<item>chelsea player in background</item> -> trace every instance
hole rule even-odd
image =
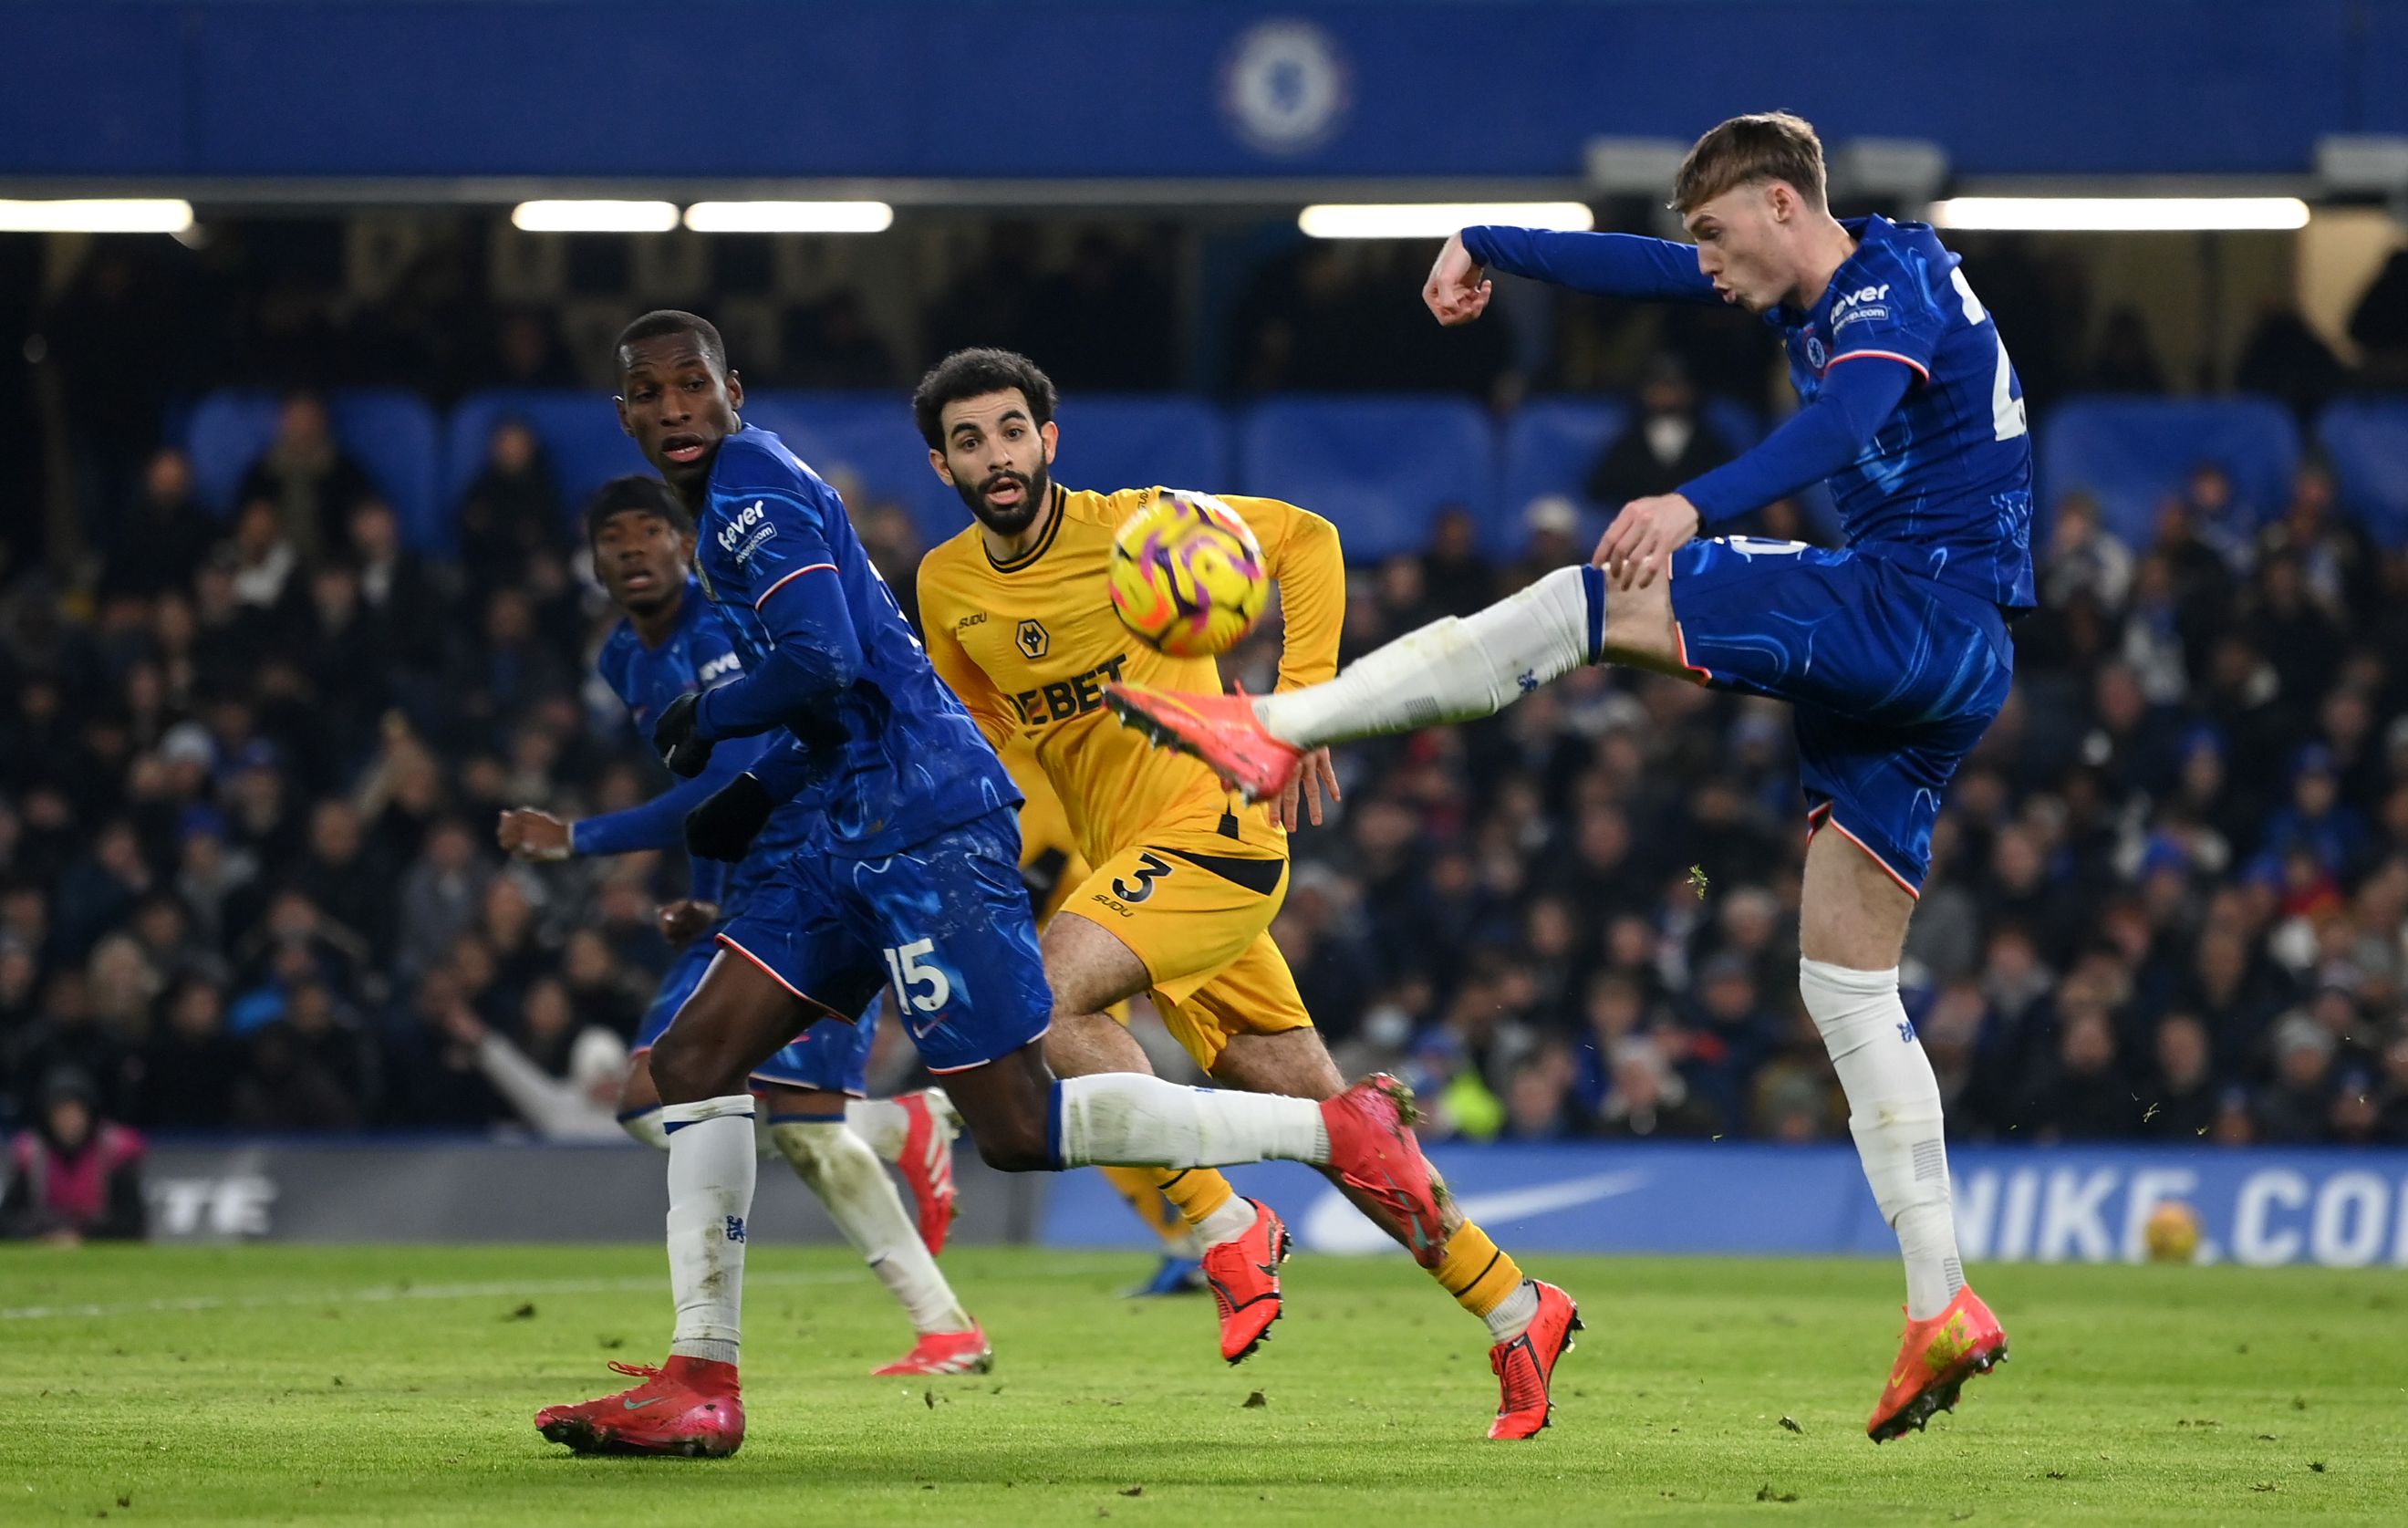
[[[1018,791],[960,703],[943,685],[861,546],[839,498],[771,433],[742,424],[743,389],[714,326],[689,312],[661,311],[636,320],[616,345],[620,422],[696,521],[698,584],[726,619],[744,673],[715,688],[677,696],[652,726],[653,742],[675,774],[698,776],[722,744],[767,734],[780,741],[688,816],[688,846],[717,858],[739,859],[778,802],[808,791],[824,821],[808,852],[788,856],[717,938],[716,958],[650,1057],[668,1145],[666,1235],[678,1319],[667,1362],[624,1393],[538,1413],[543,1435],[581,1451],[723,1455],[738,1449],[745,1430],[737,1367],[745,1238],[755,1173],[749,1074],[819,1018],[848,1019],[890,983],[905,1027],[991,1164],[1015,1172],[1101,1163],[1193,1168],[1280,1158],[1332,1167],[1403,1225],[1426,1266],[1441,1255],[1440,1215],[1426,1165],[1406,1122],[1411,1096],[1394,1079],[1373,1076],[1326,1102],[1196,1089],[1126,1073],[1055,1080],[1041,1055],[1053,1003],[1019,868]]]
[[[953,1213],[951,1104],[938,1089],[878,1103],[866,1099],[866,1070],[876,1024],[874,1006],[858,1024],[824,1018],[762,1064],[748,1079],[767,1105],[767,1135],[908,1312],[920,1336],[910,1354],[874,1372],[882,1376],[984,1372],[993,1358],[983,1333],[961,1306],[936,1263]],[[726,627],[687,572],[694,551],[693,523],[661,480],[636,474],[606,483],[585,508],[585,528],[597,579],[624,618],[609,632],[595,667],[640,731],[679,696],[733,679],[740,670]],[[620,1101],[619,1121],[638,1142],[666,1149],[648,1055],[701,979],[717,945],[705,934],[737,914],[786,855],[809,849],[821,817],[807,795],[776,814],[739,865],[695,857],[689,895],[660,909],[661,932],[680,951],[640,1023]],[[625,811],[568,822],[525,807],[503,813],[496,831],[501,847],[523,860],[544,861],[681,847],[684,814],[738,772],[757,748],[731,748],[701,775]],[[920,1208],[916,1229],[879,1164],[881,1155],[898,1163]]]
[[[1803,407],[1754,450],[1669,494],[1624,505],[1588,567],[1563,569],[1497,606],[1411,633],[1319,685],[1264,698],[1177,696],[1116,685],[1107,695],[1125,718],[1200,757],[1256,798],[1283,789],[1308,751],[1330,742],[1487,715],[1578,665],[1614,661],[1792,702],[1811,837],[1802,887],[1800,989],[1850,1102],[1852,1133],[1881,1212],[1899,1236],[1907,1274],[1907,1335],[1867,1430],[1877,1443],[1921,1425],[2006,1354],[2006,1334],[1965,1282],[1956,1239],[1937,1082],[1898,996],[1898,970],[1943,790],[2007,699],[2014,663],[2006,619],[2032,606],[2030,456],[2020,385],[1990,316],[1930,227],[1875,217],[1836,221],[1828,209],[1822,145],[1802,119],[1778,112],[1723,122],[1697,142],[1679,169],[1672,200],[1696,245],[1627,236],[1474,226],[1447,241],[1423,293],[1441,324],[1471,322],[1490,302],[1489,267],[1605,296],[1742,306],[1781,333]],[[1830,484],[1848,537],[1844,551],[1698,533],[1823,480]]]

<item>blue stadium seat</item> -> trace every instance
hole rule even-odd
[[[2381,545],[2395,550],[2408,545],[2408,396],[2355,398],[2332,405],[2317,420],[2316,439],[2334,468],[2344,506]]]
[[[1246,493],[1286,499],[1325,514],[1340,527],[1350,562],[1369,562],[1426,546],[1438,512],[1450,505],[1465,506],[1484,524],[1496,518],[1495,437],[1484,411],[1466,399],[1436,396],[1299,396],[1268,400],[1248,411],[1239,426],[1239,486]]]
[[[404,538],[418,548],[438,545],[441,516],[437,480],[437,433],[434,414],[417,395],[383,388],[332,391],[326,397],[331,425],[337,442],[358,463],[393,507]],[[274,440],[280,406],[280,396],[263,391],[244,390],[209,393],[191,410],[184,425],[184,446],[194,465],[196,488],[203,505],[220,515],[231,514],[243,477]]]
[[[524,389],[480,392],[466,396],[452,411],[446,430],[443,502],[452,512],[486,466],[491,436],[499,425],[512,418],[524,422],[543,447],[566,512],[573,517],[595,490],[613,477],[650,470],[634,442],[623,434],[609,396],[595,391]],[[442,527],[444,544],[449,546],[455,514],[447,512]]]
[[[232,513],[242,479],[274,438],[280,403],[273,394],[250,391],[222,391],[208,394],[190,411],[184,426],[183,446],[192,462],[196,492],[204,506],[222,517]]]
[[[750,396],[745,411],[747,421],[777,433],[793,452],[816,472],[843,487],[855,486],[870,499],[898,502],[910,512],[924,540],[931,546],[960,532],[969,518],[958,497],[934,474],[906,399],[897,393],[760,392]],[[855,512],[867,506],[848,502]]]
[[[1071,486],[1109,492],[1124,488],[1161,485],[1233,493],[1228,426],[1219,409],[1194,397],[1122,395],[1075,395],[1062,403],[1058,417],[1063,435],[1056,468],[1057,479]]]
[[[1606,509],[1587,498],[1583,487],[1599,455],[1629,426],[1634,411],[1621,399],[1600,396],[1561,396],[1534,399],[1518,409],[1503,429],[1501,512],[1484,523],[1484,551],[1507,559],[1521,554],[1527,540],[1523,518],[1533,499],[1551,495],[1566,496],[1583,507],[1590,537],[1602,532]]]
[[[2136,549],[2153,541],[2156,515],[2163,498],[2180,490],[2187,472],[2200,461],[2217,461],[2231,475],[2240,502],[2260,517],[2277,514],[2286,503],[2301,452],[2298,430],[2288,411],[2266,398],[2169,399],[2098,396],[2070,399],[2043,420],[2039,441],[2039,496],[2044,525],[2035,527],[2035,548],[2042,543],[2047,514],[2065,495],[2081,490],[2098,498],[2103,525]]]

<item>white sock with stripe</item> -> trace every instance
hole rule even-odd
[[[663,1106],[659,1118],[668,1136],[666,1243],[678,1319],[669,1351],[675,1356],[737,1362],[740,1335],[741,1291],[747,1220],[755,1188],[757,1164],[753,1137],[754,1102],[750,1092]]]
[[[1938,1315],[1965,1283],[1956,1237],[1943,1134],[1942,1102],[1932,1068],[1899,998],[1899,970],[1859,971],[1811,959],[1800,959],[1800,992],[1827,1047],[1850,1106],[1850,1126],[1863,1168],[1885,1219],[1899,1236],[1906,1272],[1909,1319],[1922,1321]]]
[[[1053,1103],[1054,1153],[1061,1166],[1107,1165],[1172,1167],[1219,1166],[1268,1160],[1292,1160],[1326,1166],[1330,1148],[1318,1103],[1310,1100],[1184,1087],[1140,1074],[1099,1074],[1056,1081]]]
[[[771,1123],[770,1134],[781,1155],[826,1207],[840,1230],[907,1310],[917,1332],[964,1332],[972,1325],[906,1212],[896,1189],[873,1149],[842,1120],[832,1118],[781,1118]]]
[[[1302,748],[1480,718],[1495,714],[1525,694],[1599,657],[1606,585],[1600,569],[1581,566],[1556,569],[1516,594],[1467,618],[1447,617],[1397,639],[1349,665],[1330,682],[1259,698],[1255,714],[1271,734]]]

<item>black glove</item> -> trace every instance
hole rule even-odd
[[[696,736],[700,693],[691,691],[681,694],[664,710],[652,730],[652,742],[666,768],[682,778],[697,777],[708,765],[714,744]]]
[[[729,863],[741,860],[776,807],[767,788],[751,773],[740,774],[688,813],[684,820],[685,843],[691,855]]]

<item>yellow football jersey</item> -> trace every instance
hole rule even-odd
[[[1009,565],[994,561],[977,523],[926,554],[918,571],[920,610],[930,659],[999,752],[1030,747],[1067,812],[1086,861],[1099,866],[1145,834],[1191,820],[1211,825],[1237,806],[1211,772],[1193,757],[1154,748],[1102,706],[1102,687],[1115,680],[1190,692],[1221,693],[1222,681],[1213,658],[1172,658],[1144,644],[1120,622],[1111,604],[1107,572],[1115,532],[1157,489],[1125,489],[1111,494],[1068,490],[1054,486],[1050,524],[1033,549]],[[1342,556],[1337,528],[1317,514],[1274,499],[1223,496],[1261,542],[1268,574],[1279,583],[1284,624],[1280,688],[1325,682],[1335,673],[1345,601]],[[1256,806],[1250,842],[1276,843],[1265,808]]]

